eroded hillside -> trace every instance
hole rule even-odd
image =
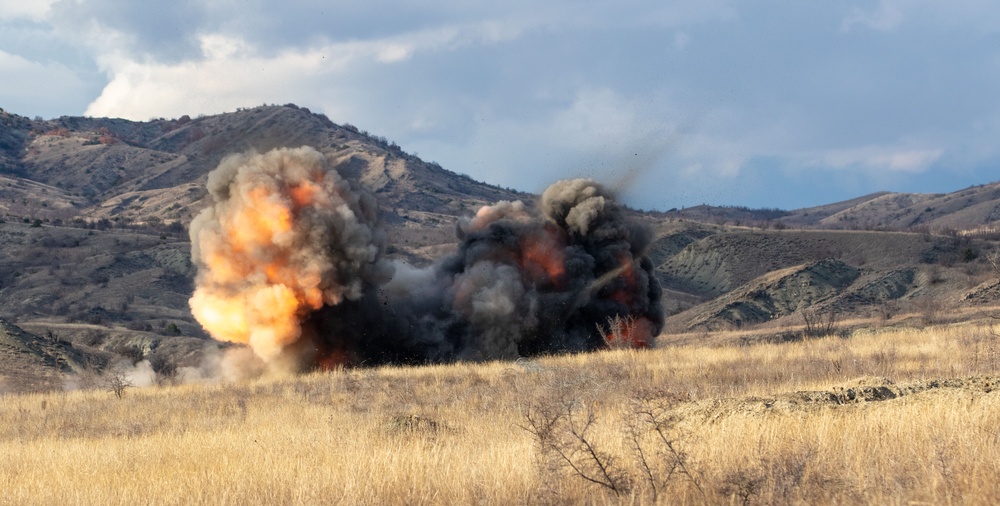
[[[480,183],[408,154],[392,142],[293,105],[250,108],[221,115],[136,122],[118,119],[67,117],[37,121],[0,111],[0,314],[36,337],[69,343],[98,357],[155,358],[160,366],[196,365],[205,351],[217,349],[194,319],[188,306],[194,280],[187,226],[206,203],[206,176],[227,154],[308,145],[320,150],[343,176],[368,189],[376,197],[391,256],[422,266],[454,250],[456,221],[495,201],[522,199],[532,206],[535,196]],[[793,211],[700,207],[665,213],[630,212],[631,219],[646,222],[655,233],[647,251],[663,289],[662,303],[668,315],[667,332],[697,332],[735,328],[800,325],[809,314],[836,314],[840,318],[891,318],[904,312],[926,314],[992,307],[1000,297],[994,231],[1000,217],[1000,182],[946,194],[924,195],[880,193],[818,207]],[[63,362],[41,358],[17,367],[39,367],[38,379],[65,373]]]

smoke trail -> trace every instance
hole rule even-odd
[[[192,222],[193,255],[200,272],[191,305],[196,318],[216,339],[246,343],[269,364],[287,361],[297,367],[330,367],[346,363],[415,363],[507,358],[557,352],[594,350],[606,345],[598,329],[615,316],[629,316],[631,324],[621,337],[637,347],[650,346],[663,325],[659,286],[643,253],[650,240],[650,232],[628,223],[609,191],[591,180],[559,181],[544,192],[536,210],[519,201],[498,203],[458,222],[459,251],[424,270],[381,260],[382,243],[371,198],[338,176],[319,153],[309,147],[227,158],[209,177],[209,189],[215,203]]]

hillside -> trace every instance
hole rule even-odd
[[[44,337],[30,333],[7,321],[0,319],[0,393],[10,390],[16,391],[57,389],[63,387],[64,374],[83,372],[89,368],[100,368],[107,362],[106,356],[77,348],[70,342],[50,333]]]
[[[845,317],[881,318],[890,313],[939,311],[944,308],[973,308],[996,304],[998,274],[987,258],[999,251],[994,241],[964,236],[945,236],[926,233],[735,228],[680,221],[663,223],[651,250],[665,294],[664,305],[668,312],[667,332],[728,329],[769,322],[776,326],[801,325],[805,311],[833,312]]]
[[[752,225],[782,228],[801,228],[847,230],[870,230],[959,232],[996,234],[1000,227],[1000,181],[948,193],[936,194],[921,194],[880,192],[841,202],[796,210],[752,209],[741,207],[721,207],[704,205],[668,212],[664,216],[718,224]]]
[[[206,176],[225,155],[250,150],[265,151],[278,147],[313,146],[329,157],[341,173],[355,179],[377,195],[390,240],[403,253],[419,259],[423,248],[451,241],[454,219],[494,201],[522,198],[527,196],[471,180],[409,155],[394,144],[349,125],[338,125],[305,109],[292,105],[260,107],[212,116],[135,122],[120,119],[65,117],[37,122],[1,111],[0,158],[0,215],[66,225],[74,220],[111,225],[146,224],[156,226],[174,223],[185,225],[204,205]]]
[[[342,175],[369,189],[376,196],[390,256],[423,266],[455,248],[455,223],[488,202],[520,199],[532,204],[535,196],[480,183],[408,154],[390,141],[293,105],[255,107],[221,115],[136,122],[118,119],[68,117],[32,120],[0,111],[0,315],[35,335],[52,336],[101,357],[145,358],[164,370],[197,365],[202,356],[219,348],[193,319],[188,305],[194,278],[187,227],[194,215],[206,205],[206,178],[224,156],[238,152],[307,145],[322,151]],[[809,312],[836,313],[843,318],[884,318],[890,314],[992,307],[999,297],[998,274],[986,259],[998,251],[990,229],[1000,221],[1000,182],[948,194],[930,195],[879,193],[814,208],[788,211],[702,206],[664,213],[629,212],[631,219],[648,224],[655,236],[647,251],[663,289],[662,303],[668,315],[666,332],[697,332],[760,325],[775,327],[800,325]],[[50,359],[31,361],[39,379],[68,372]],[[99,361],[83,362],[85,367],[103,367]]]
[[[497,200],[532,199],[526,195],[480,183],[409,155],[394,144],[349,125],[339,125],[306,109],[290,105],[260,107],[212,116],[136,122],[118,119],[66,117],[49,120],[32,120],[0,111],[0,315],[36,332],[94,346],[96,350],[142,357],[171,350],[171,366],[196,364],[202,351],[217,348],[192,317],[187,303],[194,286],[187,225],[205,203],[207,174],[228,154],[250,150],[265,151],[277,147],[314,146],[330,158],[339,172],[368,188],[377,197],[391,255],[420,265],[454,248],[456,219]]]

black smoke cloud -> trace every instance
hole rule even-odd
[[[628,221],[610,191],[592,180],[562,180],[549,187],[533,207],[518,201],[501,201],[459,221],[457,228],[458,251],[425,269],[384,259],[376,219],[369,210],[335,203],[332,213],[314,212],[310,203],[298,210],[301,199],[286,198],[292,223],[290,233],[301,240],[282,236],[283,244],[312,244],[305,249],[329,257],[318,261],[311,259],[304,265],[344,265],[341,256],[350,251],[379,252],[349,263],[350,269],[332,269],[319,284],[326,291],[345,283],[357,288],[351,296],[331,298],[316,309],[310,306],[294,311],[297,336],[283,339],[280,356],[302,367],[330,367],[345,364],[421,363],[515,358],[542,354],[596,350],[607,345],[599,329],[617,316],[631,322],[622,334],[630,344],[640,347],[652,345],[664,322],[659,289],[651,261],[643,254],[652,237],[649,231]],[[216,220],[230,204],[229,196],[254,191],[239,185],[260,179],[239,173],[262,170],[278,181],[267,198],[281,203],[284,193],[294,194],[299,184],[285,174],[303,172],[295,167],[297,158],[318,164],[315,150],[302,148],[240,158],[240,168],[224,162],[229,191],[212,192],[218,197],[211,215],[194,222],[217,233],[206,238],[193,228],[195,262],[203,271],[198,280],[210,279],[214,264],[198,257],[199,241],[219,242],[218,236],[225,237],[225,225]],[[325,162],[321,164],[327,179],[337,179],[338,201],[365,202],[370,200],[358,186],[350,185],[351,195],[342,195],[347,186]],[[265,275],[272,269],[244,265],[248,259],[239,259],[241,267],[263,284],[282,282]],[[346,221],[367,231],[363,234],[339,235],[331,225],[342,222]],[[241,285],[222,287],[223,291],[239,299]],[[284,167],[270,166],[263,157],[279,158]],[[262,255],[265,259],[282,258],[286,253]],[[378,276],[360,274],[371,272],[384,273]],[[345,279],[344,273],[359,273]]]

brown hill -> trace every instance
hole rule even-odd
[[[766,226],[770,227],[856,230],[931,231],[945,233],[954,232],[997,235],[1000,231],[1000,181],[942,194],[922,194],[881,192],[838,203],[788,211],[773,209],[752,209],[741,207],[698,206],[669,212],[665,216],[719,224]]]
[[[726,328],[767,322],[826,301],[841,293],[860,276],[859,269],[838,260],[829,259],[775,271],[760,277],[707,303],[697,311],[690,314],[691,321],[685,322],[687,327]]]
[[[63,339],[97,359],[73,363],[96,364],[114,354],[148,360],[163,368],[197,364],[204,350],[216,348],[193,319],[186,303],[193,290],[187,224],[204,204],[206,175],[229,153],[309,144],[326,154],[342,172],[376,194],[393,255],[421,264],[454,248],[456,220],[498,200],[533,200],[533,196],[484,184],[409,155],[393,143],[296,106],[265,106],[212,116],[136,122],[118,119],[66,117],[49,120],[32,120],[0,111],[0,314],[35,334],[26,342]],[[845,317],[941,307],[982,307],[997,303],[1000,291],[987,256],[998,251],[989,232],[1000,219],[1000,182],[948,194],[930,195],[880,193],[830,205],[791,211],[702,206],[664,213],[633,213],[633,218],[649,223],[657,235],[648,250],[662,284],[669,332],[800,323],[807,311],[835,311]],[[40,384],[66,373],[55,351],[52,360],[31,352]],[[958,230],[987,232],[961,235]]]
[[[737,328],[771,321],[775,325],[800,324],[811,311],[837,312],[841,317],[883,317],[889,313],[939,311],[944,308],[980,307],[998,302],[995,279],[999,276],[987,258],[998,251],[995,241],[965,236],[899,232],[755,229],[713,226],[681,221],[663,223],[650,251],[665,292],[664,305],[671,317],[667,320],[667,332]]]
[[[4,159],[0,161],[0,210],[9,216],[62,223],[78,220],[93,222],[105,219],[114,224],[186,224],[203,205],[205,177],[225,155],[250,150],[265,151],[278,147],[313,146],[331,158],[341,172],[359,181],[377,195],[390,237],[401,253],[419,259],[421,248],[450,242],[455,219],[491,202],[523,198],[527,195],[473,181],[403,152],[397,145],[348,125],[336,125],[324,116],[293,105],[260,107],[212,116],[136,122],[118,119],[65,117],[46,121],[33,121],[3,112],[0,145]]]
[[[65,117],[40,122],[0,111],[0,314],[43,333],[50,331],[96,350],[128,353],[137,359],[169,348],[166,343],[174,343],[176,362],[192,366],[200,349],[214,347],[192,317],[186,303],[193,289],[187,223],[204,206],[206,175],[228,154],[250,150],[265,151],[276,147],[310,145],[324,152],[342,172],[376,193],[391,246],[389,253],[421,264],[453,247],[455,222],[484,204],[530,196],[477,182],[407,154],[394,144],[349,125],[336,125],[323,116],[292,106],[267,106],[212,116],[136,122],[118,119]]]
[[[83,372],[89,368],[98,367],[104,363],[103,357],[78,349],[69,341],[62,339],[51,333],[44,337],[30,333],[7,321],[0,319],[0,392],[60,388],[66,374]]]

